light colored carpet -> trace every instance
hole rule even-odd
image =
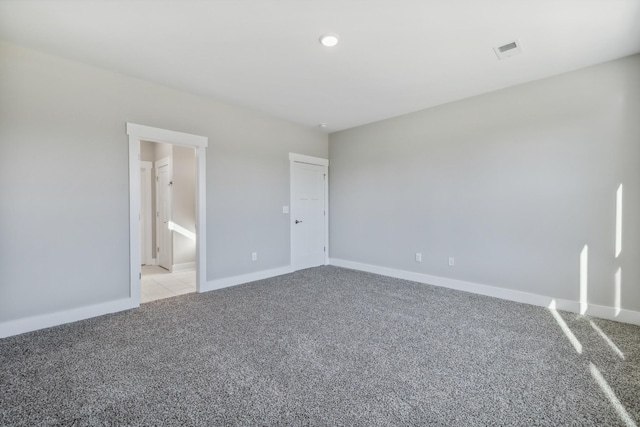
[[[560,312],[559,316],[580,343],[583,352],[578,353],[548,309],[333,267],[321,267],[199,295],[192,294],[146,304],[137,309],[0,340],[0,425],[460,425],[608,425],[632,425],[640,420],[640,327]]]

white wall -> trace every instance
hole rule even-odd
[[[173,152],[172,147],[174,147],[170,144],[164,143],[153,143],[154,147],[154,161],[157,161],[162,159],[168,157],[172,156]]]
[[[141,141],[140,146],[141,161],[146,161],[155,162],[155,147],[156,143],[148,141]]]
[[[124,123],[130,122],[209,137],[207,156],[207,280],[284,266],[289,263],[289,217],[281,213],[289,198],[289,151],[327,158],[327,136],[320,132],[247,110],[6,43],[0,43],[0,253],[0,323],[127,298],[129,294],[128,140]],[[251,262],[250,253],[260,250],[260,261]]]
[[[182,227],[194,233],[196,232],[195,226],[196,220],[196,199],[195,194],[196,168],[195,149],[190,147],[174,146],[172,148],[173,167],[172,206],[172,221]],[[175,231],[173,233],[173,265],[193,263],[196,261],[196,242]]]
[[[330,224],[331,258],[460,280],[575,301],[579,300],[580,252],[588,244],[588,303],[609,307],[615,307],[615,271],[622,270],[622,308],[640,312],[640,54],[627,58],[349,130],[330,135]],[[623,248],[619,258],[615,256],[616,189],[623,183]],[[415,252],[423,253],[423,263],[414,262]],[[448,256],[455,257],[455,267],[448,267]]]

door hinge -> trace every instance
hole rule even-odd
[[[159,180],[159,178],[157,175],[156,177],[156,182],[160,181]]]
[[[157,247],[157,251],[159,254],[160,250],[160,247]]]
[[[141,160],[141,156],[142,155],[138,154],[138,160]]]
[[[323,252],[326,252],[326,247],[327,246],[323,247]]]
[[[141,271],[139,274],[139,279],[141,279]]]

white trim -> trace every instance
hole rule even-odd
[[[132,298],[122,299],[53,313],[34,316],[13,320],[7,321],[0,323],[0,338],[3,338],[28,332],[78,321],[94,317],[135,308],[139,306],[139,302]]]
[[[196,274],[197,292],[202,292],[202,287],[206,282],[206,268],[207,264],[206,251],[206,238],[207,240],[206,220],[206,145],[195,148],[196,164],[196,172],[197,176],[195,189],[196,199],[196,222],[195,226],[196,236],[196,263],[197,261]]]
[[[151,262],[153,250],[153,237],[152,226],[153,220],[152,197],[151,198],[153,174],[152,176],[153,162],[149,161],[140,161],[141,169],[145,168],[145,176],[149,176],[145,184],[147,190],[145,200],[141,200],[141,203],[144,207],[141,212],[140,217],[141,224],[144,223],[144,227],[141,231],[142,235],[142,240],[144,249],[141,248],[141,264],[147,265]],[[143,215],[145,209],[147,215]]]
[[[172,267],[172,271],[170,272],[175,272],[193,270],[196,268],[196,262],[186,262],[188,263],[173,264]]]
[[[324,189],[324,209],[325,213],[324,220],[324,225],[325,233],[324,240],[325,244],[324,259],[324,265],[328,265],[330,248],[329,241],[329,167],[329,161],[328,159],[298,154],[289,152],[290,168],[290,201],[289,199],[290,213],[294,204],[293,201],[293,182],[294,166],[296,162],[322,166],[324,167],[325,182]],[[289,214],[290,230],[290,259],[291,271],[295,271],[295,267],[293,265],[293,230],[294,224],[293,219],[293,215]]]
[[[329,237],[329,182],[328,159],[327,161],[327,165],[325,165],[325,189],[324,187],[325,195],[325,265],[329,265],[329,253],[330,247],[329,242],[330,244]]]
[[[293,162],[297,162],[323,166],[328,167],[329,163],[328,159],[299,154],[289,152],[289,160]]]
[[[129,200],[130,232],[130,290],[129,295],[139,306],[141,299],[141,268],[140,227],[139,219],[140,211],[140,140],[130,135],[129,140]]]
[[[213,280],[206,283],[204,288],[201,288],[201,292],[205,292],[224,288],[237,285],[251,282],[270,278],[290,273],[292,272],[291,266],[284,266],[282,267],[266,270],[235,276]]]
[[[130,123],[126,123],[126,130],[129,137],[129,168],[130,240],[130,296],[138,306],[141,300],[140,261],[140,249],[138,243],[140,239],[140,230],[138,218],[140,206],[136,207],[140,198],[140,170],[139,166],[140,158],[140,144],[142,140],[167,143],[195,148],[196,165],[196,288],[199,293],[206,281],[206,150],[208,143],[207,137],[178,132]]]
[[[356,270],[368,272],[406,280],[478,294],[537,306],[548,307],[555,301],[555,308],[559,310],[580,313],[580,302],[562,299],[476,283],[413,272],[332,258],[330,261],[330,265]],[[589,304],[585,314],[590,316],[633,324],[640,325],[640,312],[622,309],[616,316],[617,309],[610,307]]]
[[[202,148],[208,148],[208,139],[207,137],[157,128],[131,123],[126,123],[126,129],[127,135],[138,138],[140,140],[165,143],[186,146]]]

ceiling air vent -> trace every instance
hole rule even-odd
[[[511,42],[494,48],[495,53],[500,60],[522,53],[520,42],[517,39]]]

